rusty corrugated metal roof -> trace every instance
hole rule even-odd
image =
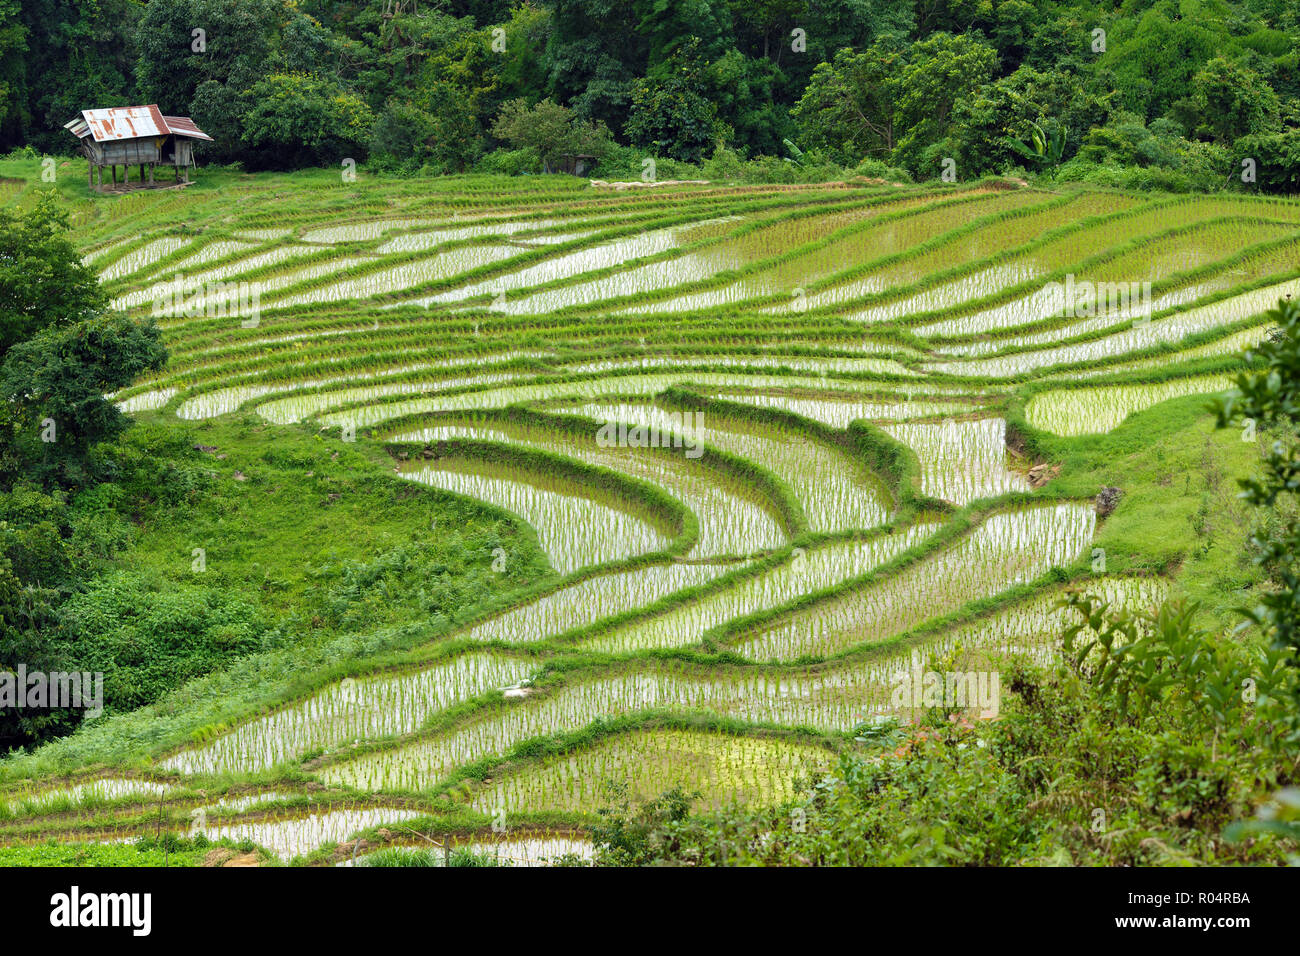
[[[179,116],[164,116],[163,120],[171,132],[177,135],[192,137],[209,141],[213,141],[211,137],[198,128],[191,118]]]
[[[80,117],[65,124],[65,128],[80,138],[90,135],[98,142],[168,135],[172,134],[211,141],[211,137],[201,131],[190,117],[164,117],[155,104],[143,106],[119,107],[101,109],[83,110]]]

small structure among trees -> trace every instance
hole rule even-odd
[[[91,189],[103,189],[103,168],[110,167],[113,187],[117,186],[117,165],[123,166],[123,185],[129,183],[129,166],[140,166],[139,187],[155,187],[154,172],[158,163],[173,165],[175,183],[189,183],[189,170],[194,164],[193,140],[214,141],[188,117],[162,115],[157,105],[152,105],[83,110],[80,116],[65,124],[65,128],[80,139],[82,152],[90,163],[89,182]]]

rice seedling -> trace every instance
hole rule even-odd
[[[195,834],[201,833],[210,840],[249,841],[268,850],[284,861],[307,854],[326,844],[344,842],[355,833],[381,825],[395,825],[421,816],[415,811],[384,807],[361,807],[353,809],[331,810],[299,816],[276,816],[241,822],[211,823],[193,828]]]
[[[160,408],[168,403],[179,391],[175,388],[166,388],[141,392],[115,403],[123,414],[130,414],[135,412]]]
[[[709,414],[702,416],[704,427],[699,437],[708,444],[764,466],[791,486],[813,530],[824,531],[874,527],[885,520],[890,504],[888,493],[879,479],[845,452],[793,432],[745,420]],[[554,412],[576,414],[599,421],[635,422],[665,432],[681,429],[683,415],[652,405],[608,404],[586,404],[578,406],[553,408]]]
[[[728,400],[786,411],[838,429],[845,429],[852,421],[861,420],[881,422],[969,413],[976,407],[969,404],[906,400],[895,402],[874,402],[843,393],[824,393],[813,396],[720,390],[715,393]]]
[[[194,240],[187,238],[167,237],[154,240],[110,263],[100,273],[101,281],[107,282],[123,278],[139,271],[165,256],[169,255],[191,244]]]
[[[662,613],[634,620],[582,643],[584,648],[605,652],[625,652],[656,648],[673,648],[699,644],[707,633],[739,617],[782,606],[804,594],[837,585],[882,565],[934,531],[937,524],[923,520],[898,533],[879,535],[866,540],[834,541],[794,552],[788,561],[766,571],[739,579],[724,589],[673,607]]]
[[[21,817],[33,816],[74,809],[85,806],[137,797],[143,799],[167,793],[171,788],[166,785],[142,779],[103,777],[59,788],[36,788],[18,791],[18,795],[4,802],[3,807],[6,816]]]
[[[482,865],[521,867],[541,867],[554,865],[562,859],[589,861],[594,855],[594,846],[590,840],[565,835],[539,834],[535,836],[517,837],[504,835],[499,838],[474,840],[446,839],[442,849],[428,848],[428,844],[414,844],[408,847],[387,849],[339,862],[338,866],[386,867],[395,866],[441,866],[456,862],[456,854],[466,854],[488,863]]]
[[[880,425],[882,429],[915,450],[921,465],[922,490],[923,494],[965,505],[978,498],[991,497],[1015,491],[1029,491],[1028,479],[1007,469],[1006,424],[1003,419],[979,419],[961,421],[949,420],[933,424],[911,423]]]
[[[161,762],[162,768],[188,774],[254,773],[291,762],[309,752],[335,750],[361,741],[414,732],[434,713],[494,689],[511,685],[528,677],[534,666],[522,660],[476,650],[417,671],[346,679],[330,684],[307,699],[244,723],[204,744],[180,751]]]
[[[698,524],[698,541],[688,555],[697,558],[741,556],[782,545],[785,540],[777,507],[763,493],[740,479],[707,464],[703,459],[688,457],[689,446],[677,449],[642,447],[602,447],[598,425],[585,434],[567,430],[532,427],[497,422],[490,425],[438,425],[403,433],[401,439],[434,442],[457,438],[501,440],[515,442],[605,468],[657,485],[683,503],[694,515]],[[577,526],[570,533],[579,537],[588,532]]]
[[[1157,383],[1051,390],[1034,395],[1026,406],[1026,419],[1036,428],[1067,436],[1106,432],[1118,427],[1128,416],[1172,398],[1195,394],[1213,395],[1232,387],[1231,377],[1226,374],[1185,378],[1177,378]]]
[[[392,219],[324,227],[301,233],[299,239],[304,242],[328,244],[377,238],[389,231],[415,229],[431,225],[433,221],[417,219]]]
[[[594,576],[565,587],[493,617],[465,631],[462,636],[468,640],[519,643],[535,642],[617,615],[630,609],[644,607],[679,591],[699,585],[735,569],[735,564],[702,562],[654,565]]]
[[[1022,507],[995,513],[956,543],[891,576],[793,613],[789,618],[736,637],[734,649],[753,660],[790,660],[805,656],[826,656],[863,643],[876,643],[957,609],[962,605],[1034,580],[1053,568],[1070,565],[1083,554],[1091,540],[1096,516],[1090,504],[1060,504]]]
[[[883,654],[809,671],[782,669],[714,672],[664,659],[644,659],[622,671],[568,682],[541,694],[520,699],[505,710],[495,710],[427,738],[326,766],[316,773],[327,782],[368,790],[424,790],[444,782],[461,766],[490,757],[503,757],[524,741],[549,737],[602,720],[653,710],[705,713],[759,723],[813,728],[828,733],[849,733],[869,715],[898,712],[892,701],[899,674],[911,667],[918,645],[892,649]],[[1000,656],[1022,654],[1044,662],[1057,647],[1068,616],[1056,606],[1062,591],[1056,589],[929,636],[919,648],[927,655],[944,658],[960,651],[986,665]],[[1084,582],[1082,587],[1118,608],[1147,609],[1162,598],[1168,589],[1164,579],[1104,577]]]
[[[780,803],[793,795],[794,781],[828,767],[833,759],[827,751],[814,746],[767,739],[729,736],[696,732],[663,730],[639,732],[602,741],[591,748],[541,760],[486,787],[472,799],[472,807],[488,814],[503,808],[507,814],[546,811],[591,811],[617,795],[610,787],[622,785],[631,799],[645,802],[674,787],[698,794],[703,808],[718,809],[731,805],[763,806]]]
[[[1197,359],[1238,355],[1264,341],[1275,327],[1263,324],[1215,339],[1207,344],[1160,355],[1153,358],[1052,375],[1051,379],[1085,379],[1131,372],[1158,369],[1166,370]]]
[[[1243,294],[1209,305],[1178,312],[1160,319],[1136,323],[1131,327],[1107,336],[1076,344],[1035,351],[1020,352],[1001,357],[961,362],[934,362],[928,367],[937,372],[983,378],[992,378],[1019,375],[1028,370],[1057,365],[1107,361],[1119,355],[1155,345],[1178,342],[1190,335],[1261,314],[1282,298],[1300,293],[1300,278]]]
[[[494,463],[465,461],[414,464],[401,472],[404,478],[488,502],[523,518],[537,533],[539,544],[556,570],[564,575],[583,567],[600,564],[640,554],[662,551],[670,542],[669,533],[632,511],[629,505],[591,490],[585,493],[570,482]]]
[[[368,438],[430,445],[395,462],[403,478],[508,511],[530,526],[552,569],[503,606],[484,605],[397,659],[424,663],[392,671],[358,662],[354,674],[228,722],[141,748],[140,759],[179,777],[164,783],[124,776],[31,781],[0,795],[4,828],[33,840],[65,814],[104,839],[126,839],[120,818],[157,802],[170,817],[202,800],[210,836],[252,840],[286,860],[380,824],[400,825],[417,811],[364,805],[305,808],[300,778],[387,794],[449,787],[484,814],[593,813],[620,783],[634,800],[677,786],[703,791],[702,807],[787,799],[795,778],[829,763],[832,750],[778,736],[789,727],[845,738],[875,716],[918,717],[894,699],[899,677],[922,665],[996,669],[1008,654],[1049,661],[1064,624],[1053,567],[1120,606],[1147,607],[1169,590],[1162,578],[1088,577],[1081,567],[1097,518],[1087,503],[977,506],[973,527],[915,514],[917,493],[961,505],[1029,489],[1009,463],[1005,422],[1023,400],[1029,425],[1064,436],[1101,432],[1166,399],[1228,388],[1230,357],[1268,333],[1256,315],[1295,292],[1300,205],[1227,195],[1157,198],[1067,186],[1055,190],[824,185],[609,191],[550,177],[389,180],[378,176],[363,190],[270,190],[250,176],[217,205],[195,191],[115,198],[112,218],[80,209],[77,242],[119,309],[151,313],[160,281],[255,283],[262,303],[259,323],[243,324],[210,294],[184,313],[159,316],[169,367],[109,397],[144,420],[165,411],[196,422],[252,408],[269,424],[374,428]],[[445,841],[450,851],[525,866],[593,848],[571,833],[515,830],[503,839],[465,833]],[[1072,316],[1049,284],[1069,274],[1095,282],[1150,281],[1150,300]],[[687,448],[600,442],[599,427],[620,421],[638,435],[681,433],[698,401],[707,409]],[[359,865],[439,865],[447,855],[400,836],[406,847],[356,859]],[[753,725],[748,737],[673,728],[711,721]],[[1162,380],[1112,385],[1089,380],[1118,374]],[[915,452],[917,467],[882,432]],[[477,767],[501,760],[485,781]]]
[[[696,384],[703,386],[756,388],[761,389],[784,388],[824,389],[831,380],[797,375],[765,375],[740,372],[720,373],[684,370],[676,374],[655,373],[615,375],[583,379],[539,382],[408,401],[368,405],[320,414],[316,418],[325,425],[353,424],[359,427],[372,426],[388,420],[420,413],[502,408],[509,405],[622,396],[652,396],[673,386]],[[967,390],[947,385],[926,385],[926,394],[962,394]],[[903,391],[900,386],[871,382],[871,391]],[[836,385],[851,386],[850,382],[834,381]]]

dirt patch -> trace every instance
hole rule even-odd
[[[650,188],[662,186],[683,185],[707,185],[711,182],[707,180],[669,180],[641,181],[608,181],[592,179],[589,182],[592,187],[601,188],[612,188],[620,191],[629,188]]]
[[[202,867],[260,867],[260,860],[257,854],[253,852],[245,853],[226,847],[217,847],[209,851],[204,858]]]
[[[1027,473],[1028,482],[1032,488],[1036,489],[1046,484],[1060,474],[1061,468],[1059,464],[1053,465],[1046,463],[1041,463],[1030,468]]]

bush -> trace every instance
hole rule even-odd
[[[1112,188],[1179,193],[1191,192],[1201,188],[1187,174],[1159,167],[1095,165],[1085,160],[1076,159],[1061,166],[1057,179],[1061,182],[1079,182]]]
[[[159,590],[138,573],[119,571],[94,578],[58,610],[63,637],[56,654],[61,669],[104,672],[104,712],[128,710],[154,702],[166,692],[261,647],[270,632],[258,608],[236,592],[191,585]]]
[[[512,175],[539,174],[542,170],[542,163],[536,147],[525,147],[518,149],[498,149],[485,154],[475,166],[475,172],[491,174]]]
[[[1258,187],[1266,191],[1291,194],[1300,193],[1300,130],[1289,129],[1281,133],[1251,135],[1238,140],[1233,151],[1234,163],[1232,174],[1234,179],[1238,179],[1242,170],[1241,161],[1247,157],[1255,160]]]
[[[546,99],[530,108],[524,99],[520,98],[504,103],[493,127],[493,135],[517,148],[531,148],[539,155],[544,171],[558,170],[563,166],[566,156],[577,154],[599,155],[609,142],[610,134],[604,125],[580,119],[572,110]]]
[[[903,182],[908,183],[912,182],[912,178],[906,170],[897,167],[893,167],[882,161],[868,157],[862,160],[854,170],[854,176],[883,179],[892,182]]]

